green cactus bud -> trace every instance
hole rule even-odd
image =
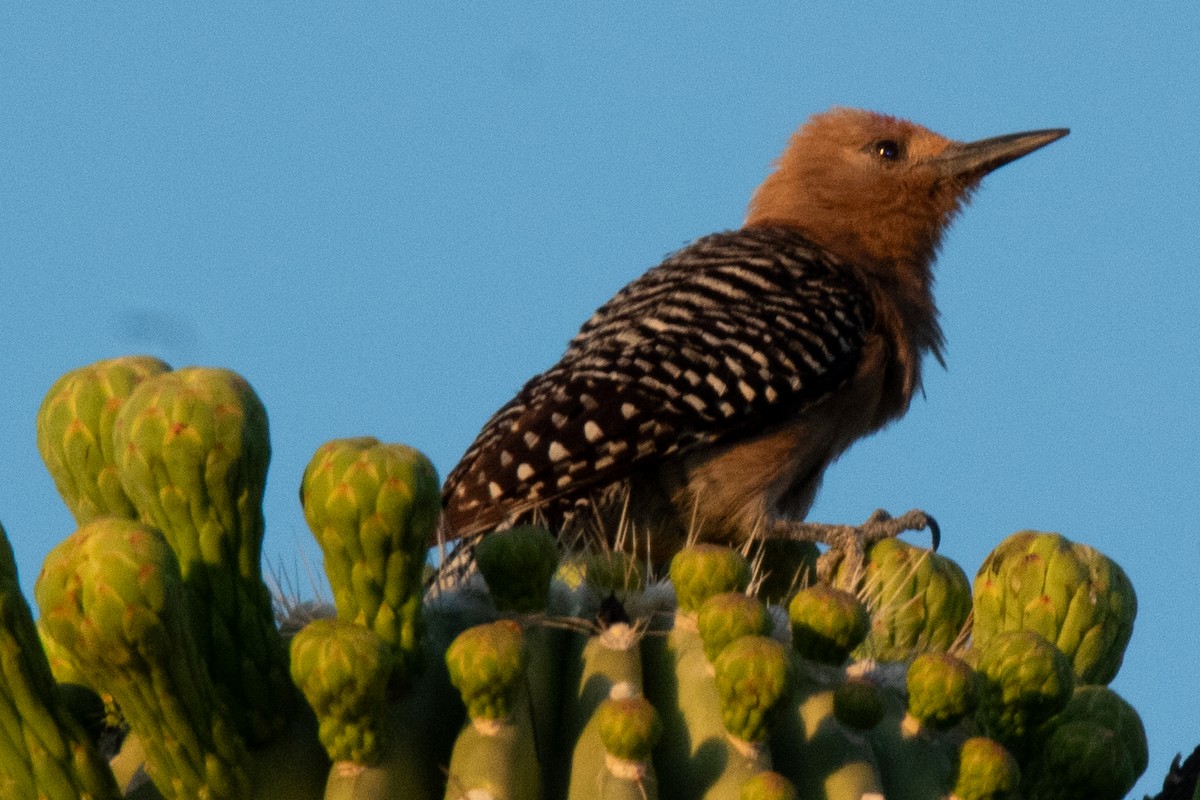
[[[1031,800],[1121,800],[1133,786],[1140,774],[1133,767],[1116,732],[1093,722],[1079,720],[1058,724],[1042,744],[1024,787],[1025,796]]]
[[[395,664],[395,680],[409,680],[420,663],[422,574],[427,549],[436,526],[441,507],[439,481],[433,465],[419,452],[401,444],[383,444],[372,437],[333,440],[319,447],[305,470],[300,492],[305,517],[323,551],[325,570],[331,586],[339,619],[369,627],[391,647]]]
[[[956,563],[944,556],[895,538],[887,538],[872,544],[866,553],[860,591],[871,617],[870,633],[855,651],[856,657],[885,661],[906,661],[923,652],[943,652],[949,650],[964,628],[971,610],[971,588],[965,573]]]
[[[487,583],[498,610],[503,612],[532,613],[544,611],[549,597],[550,583],[558,564],[558,552],[554,537],[548,530],[535,526],[522,526],[485,535],[476,547],[474,555],[480,572]]]
[[[1067,658],[1053,645],[1032,631],[1016,631],[996,634],[974,652],[975,667],[979,675],[980,702],[977,717],[985,732],[1020,757],[1032,743],[1031,739],[1037,728],[1066,707],[1074,687],[1074,676]]]
[[[93,746],[87,733],[65,704],[67,692],[56,687],[29,608],[21,594],[12,547],[0,525],[0,785],[9,797],[36,797],[48,800],[75,800],[81,796],[101,800],[116,800],[120,795],[112,772]]]
[[[625,761],[642,763],[649,760],[651,751],[656,745],[661,735],[662,728],[657,711],[643,696],[637,695],[629,697],[605,699],[596,711],[599,736],[607,752],[615,758]]]
[[[127,398],[114,422],[114,440],[121,483],[144,520],[161,531],[175,552],[191,601],[192,627],[215,682],[236,719],[238,729],[255,744],[269,740],[287,721],[293,690],[288,679],[284,647],[274,622],[270,595],[262,581],[260,556],[263,527],[261,504],[270,452],[266,411],[248,382],[229,370],[192,367],[147,378]]]
[[[502,721],[511,717],[514,703],[525,668],[522,628],[512,620],[502,620],[472,627],[458,635],[447,650],[445,656],[451,682],[460,692],[470,718],[478,722]]]
[[[387,686],[392,667],[391,650],[387,643],[371,630],[354,623],[338,619],[321,619],[308,623],[291,641],[291,676],[318,717],[320,740],[332,760],[372,766],[378,759]]]
[[[1135,779],[1145,771],[1149,762],[1148,744],[1142,720],[1136,710],[1116,692],[1105,686],[1097,685],[1077,686],[1066,708],[1058,718],[1059,722],[1083,720],[1095,723],[1114,732],[1120,744],[1122,753],[1130,760],[1131,771],[1135,773]]]
[[[916,657],[910,665],[906,676],[908,713],[922,724],[941,730],[949,729],[975,710],[977,703],[977,692],[975,671],[961,659],[946,653],[926,653]]]
[[[868,634],[871,623],[866,609],[854,594],[823,584],[816,584],[798,591],[790,603],[788,609],[793,638],[793,647],[801,657],[820,663],[839,665],[845,661],[849,654]]]
[[[836,688],[834,695],[834,714],[838,721],[852,729],[862,731],[871,730],[879,724],[884,715],[884,705],[880,690],[873,682],[862,678],[851,678]]]
[[[1025,791],[1029,798],[1090,798],[1118,800],[1128,792],[1147,768],[1149,757],[1145,731],[1137,712],[1115,692],[1103,685],[1078,686],[1065,709],[1044,726],[1040,745],[1028,770]]]
[[[811,542],[774,538],[761,539],[761,549],[754,559],[757,574],[761,581],[756,594],[765,602],[781,605],[799,589],[817,582],[817,564],[820,554],[817,545]]]
[[[669,570],[670,578],[675,587],[678,609],[685,614],[695,614],[708,598],[719,593],[732,591],[744,592],[750,581],[750,568],[744,556],[728,547],[711,544],[696,544],[679,551],[672,559]]]
[[[37,625],[39,637],[50,666],[52,674],[56,682],[66,684],[88,685],[86,677],[75,664],[68,651],[56,642],[45,629],[43,624],[39,621]]]
[[[1137,608],[1136,595],[1126,574],[1118,565],[1090,546],[1070,542],[1059,534],[1022,531],[1008,537],[987,557],[976,576],[974,587],[975,612],[973,634],[976,644],[982,644],[998,632],[1031,629],[1058,647],[1068,658],[1081,683],[1106,685],[1117,674],[1131,636]]]
[[[77,523],[81,525],[99,516],[137,517],[137,512],[121,485],[117,471],[113,437],[114,420],[125,400],[144,379],[168,371],[168,364],[150,356],[131,356],[102,361],[68,372],[56,381],[45,396],[37,415],[37,443],[39,452],[59,491]]]
[[[778,642],[763,636],[745,636],[726,646],[715,662],[716,686],[721,702],[722,721],[730,735],[742,741],[756,744],[765,741],[768,730],[769,717],[787,692],[790,679],[790,661],[786,648]]]
[[[745,783],[741,791],[740,800],[799,800],[799,796],[794,784],[778,772],[766,771],[759,773]]]
[[[961,747],[956,780],[952,796],[956,800],[1017,800],[1020,796],[1021,771],[1017,761],[1001,744],[989,738],[977,736],[967,739]]]
[[[177,558],[158,531],[131,520],[101,517],[79,529],[50,552],[34,590],[48,634],[69,651],[76,664],[110,692],[147,750],[147,770],[158,789],[168,798],[241,798],[249,796],[249,783],[244,763],[245,751],[223,704],[219,701],[186,622],[190,619]]]
[[[642,590],[645,586],[646,579],[644,566],[636,557],[621,551],[608,550],[591,554],[584,560],[585,581],[605,597],[610,593],[621,595]]]
[[[698,631],[704,646],[705,654],[710,663],[714,663],[722,650],[730,643],[744,636],[764,636],[770,634],[772,627],[772,620],[764,604],[759,600],[738,592],[725,592],[709,598],[700,608],[697,617]]]

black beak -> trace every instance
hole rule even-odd
[[[1058,128],[1011,134],[965,143],[954,143],[935,159],[935,163],[942,169],[945,175],[961,179],[977,180],[996,169],[1067,135],[1070,129]]]

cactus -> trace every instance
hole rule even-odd
[[[812,548],[767,542],[745,554],[704,542],[676,553],[665,580],[650,563],[622,551],[578,552],[543,529],[523,528],[487,535],[477,547],[480,576],[422,598],[421,572],[440,504],[434,468],[415,450],[365,437],[332,441],[318,449],[300,481],[305,514],[324,552],[336,609],[287,624],[291,669],[257,564],[263,524],[258,506],[269,449],[265,413],[245,381],[223,370],[169,370],[159,362],[117,359],[65,375],[43,402],[38,435],[52,444],[46,459],[81,527],[50,553],[34,593],[43,612],[36,629],[18,593],[7,549],[0,559],[0,796],[161,799],[239,797],[248,800],[461,800],[850,799],[885,795],[892,800],[1117,797],[1147,768],[1145,733],[1134,709],[1103,685],[1119,667],[1137,603],[1124,572],[1097,552],[1050,534],[1017,533],[994,551],[976,577],[973,639],[964,624],[965,572],[922,548],[884,540],[869,548],[857,597],[816,582]],[[95,747],[96,736],[111,741],[115,719],[131,729],[107,768]]]
[[[566,659],[569,674],[564,681],[561,738],[564,750],[554,762],[562,765],[561,769],[551,769],[548,797],[591,797],[598,785],[612,789],[613,794],[625,793],[643,797],[655,795],[656,779],[652,766],[644,760],[632,763],[613,759],[601,728],[603,721],[598,710],[610,700],[628,700],[641,697],[644,685],[642,667],[641,634],[625,622],[615,622],[592,634],[576,634],[570,651],[574,657]],[[644,720],[646,740],[652,747],[661,734],[661,722],[655,713],[654,723]],[[637,714],[644,718],[650,715],[638,705]]]
[[[716,594],[732,591],[738,592],[745,591],[750,581],[750,568],[745,558],[729,548],[708,544],[698,544],[680,551],[672,559],[670,565],[670,579],[674,586],[679,612],[695,615],[705,601]]]
[[[337,619],[318,619],[306,625],[291,641],[291,676],[317,715],[321,742],[332,760],[370,765],[378,761],[382,726],[381,712],[386,704],[386,689],[392,669],[392,654],[389,645],[369,628]]]
[[[543,528],[532,526],[524,526],[485,536],[477,546],[475,553],[476,563],[488,586],[499,610],[504,612],[533,613],[544,611],[548,603],[551,580],[558,565],[558,552],[552,534]]]
[[[446,652],[446,659],[452,684],[460,691],[469,717],[478,727],[487,727],[507,720],[513,716],[518,692],[525,664],[521,626],[509,621],[499,622],[473,627],[458,636]]]
[[[421,576],[426,547],[431,540],[441,506],[436,471],[426,457],[405,445],[383,444],[371,437],[333,440],[319,447],[305,471],[299,491],[306,519],[323,552],[325,566],[339,619],[369,628],[391,647],[397,681],[410,680],[421,659]]]
[[[884,716],[884,707],[880,689],[872,681],[861,678],[851,678],[834,690],[833,707],[834,717],[847,728],[862,731],[868,731],[876,727]]]
[[[746,636],[763,636],[771,634],[772,621],[765,605],[759,600],[738,592],[726,592],[711,597],[701,605],[697,615],[697,627],[704,649],[705,655],[709,662],[715,664],[719,656],[726,646]]]
[[[716,675],[716,685],[721,702],[722,716],[727,732],[740,743],[760,744],[766,740],[770,716],[783,698],[790,681],[790,664],[784,646],[768,637],[749,635],[736,640],[722,650],[714,663]]]
[[[909,666],[906,674],[907,704],[908,713],[919,724],[941,730],[949,729],[975,710],[977,703],[976,673],[962,660],[947,653],[925,653],[914,659]]]
[[[774,771],[764,771],[753,777],[743,785],[739,800],[799,800],[795,786],[785,777]]]
[[[114,420],[113,439],[121,482],[143,520],[163,533],[175,554],[197,619],[192,627],[204,662],[213,670],[213,679],[235,717],[238,729],[255,744],[265,742],[286,725],[293,693],[288,677],[282,640],[274,623],[270,596],[262,582],[260,549],[263,533],[261,504],[270,452],[265,409],[246,380],[227,370],[191,367],[146,378],[128,397]]]
[[[147,769],[156,786],[169,798],[209,797],[234,799],[248,796],[250,788],[244,749],[225,707],[219,703],[189,629],[183,581],[175,555],[160,533],[135,521],[103,516],[83,526],[50,552],[34,593],[50,636],[69,650],[75,661],[110,691],[147,750]]]
[[[49,800],[73,800],[82,796],[100,800],[114,800],[120,796],[114,776],[91,743],[78,721],[69,714],[55,685],[46,656],[41,647],[31,613],[20,592],[12,549],[0,526],[0,766],[0,785],[6,797],[37,797]]]
[[[603,702],[596,711],[598,733],[607,753],[614,759],[631,765],[629,772],[639,779],[644,777],[651,753],[661,735],[661,723],[655,709],[643,696],[636,695],[627,697],[611,697]]]
[[[1033,743],[1037,729],[1065,708],[1072,695],[1074,678],[1069,662],[1058,649],[1034,632],[1023,630],[995,635],[974,653],[975,666],[980,676],[979,721],[985,732],[1020,757]]]
[[[468,629],[456,638],[445,654],[451,680],[460,692],[470,720],[456,742],[450,761],[446,800],[468,797],[472,791],[487,791],[497,800],[535,800],[540,794],[541,779],[533,744],[532,725],[523,688],[525,662],[524,639],[520,626],[512,621],[502,620]]]
[[[1148,765],[1148,752],[1144,729],[1135,711],[1113,691],[1103,686],[1078,686],[1065,709],[1048,723],[1040,734],[1040,746],[1027,771],[1023,788],[1027,797],[1036,800],[1047,798],[1095,798],[1099,800],[1119,800],[1129,791]]]
[[[866,609],[855,596],[846,591],[823,584],[817,584],[798,591],[787,608],[791,625],[793,646],[802,657],[824,664],[841,665],[868,634],[870,622]]]
[[[952,797],[956,800],[1017,800],[1020,796],[1021,770],[1015,758],[1001,745],[992,739],[977,736],[966,739],[960,750]]]
[[[826,670],[812,670],[812,662],[798,658],[790,694],[785,700],[770,734],[770,746],[773,768],[795,785],[799,797],[826,800],[860,800],[864,797],[883,795],[884,787],[878,761],[871,744],[861,733],[851,730],[837,720],[834,709],[836,689],[829,682],[840,679],[840,674],[835,678]]]
[[[167,364],[150,356],[131,356],[102,361],[68,372],[55,382],[45,396],[37,414],[37,443],[39,452],[59,491],[78,524],[82,525],[99,516],[137,517],[137,511],[121,485],[112,433],[117,414],[128,397],[143,380],[170,370]]]
[[[604,551],[589,554],[584,563],[584,570],[588,584],[601,593],[623,596],[644,590],[646,579],[645,570],[639,561],[630,555],[620,551]]]
[[[949,559],[930,550],[912,545],[898,539],[884,539],[873,544],[867,551],[860,591],[872,617],[870,632],[854,654],[858,657],[886,661],[906,661],[924,652],[944,652],[950,649],[964,628],[972,607],[971,587],[962,568]]]
[[[1132,632],[1137,609],[1136,595],[1127,576],[1117,564],[1087,545],[1073,543],[1058,534],[1023,531],[1011,535],[989,554],[977,574],[974,586],[975,618],[973,636],[978,646],[1003,631],[1032,630],[1051,642],[1068,657],[1081,684],[1107,684],[1116,675]]]

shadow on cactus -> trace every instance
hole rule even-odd
[[[441,508],[438,476],[424,455],[368,437],[332,440],[318,448],[298,482],[305,517],[320,547],[334,605],[280,631],[261,572],[262,496],[270,453],[266,412],[246,380],[225,369],[172,369],[154,358],[132,357],[104,361],[67,373],[49,389],[37,418],[38,448],[79,528],[51,550],[37,584],[38,626],[19,593],[7,540],[0,556],[0,796],[35,798],[138,798],[504,800],[703,798],[1029,798],[1121,798],[1147,767],[1145,734],[1135,709],[1105,686],[1117,673],[1136,615],[1136,597],[1125,573],[1103,554],[1054,534],[1019,532],[995,547],[971,583],[954,561],[903,541],[882,540],[867,550],[861,573],[818,579],[816,549],[770,542],[742,551],[693,542],[660,571],[628,554],[601,549],[573,550],[543,528],[527,527],[490,534],[477,546],[477,573],[426,595],[423,573]],[[117,754],[101,753],[96,737],[113,742],[114,723],[126,734]],[[641,530],[615,540],[654,536]]]

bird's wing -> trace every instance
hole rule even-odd
[[[798,234],[782,230],[758,229],[711,235],[691,244],[623,289],[585,324],[557,365],[533,379],[489,421],[445,483],[444,500],[451,529],[459,536],[492,528],[512,514],[567,495],[585,494],[622,480],[640,466],[757,430],[790,416],[838,388],[853,374],[870,321],[871,305],[856,282]]]

